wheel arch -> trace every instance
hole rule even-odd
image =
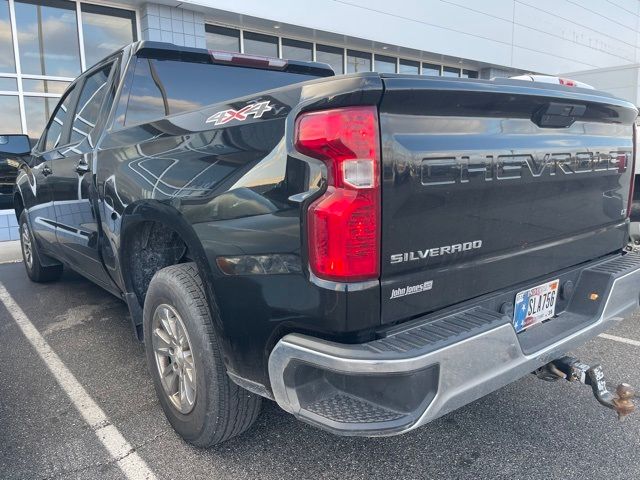
[[[16,218],[18,222],[20,221],[20,217],[22,213],[24,210],[24,200],[22,199],[22,195],[18,189],[17,188],[14,192],[13,197],[13,206]]]
[[[143,340],[142,323],[142,313],[143,303],[135,292],[132,268],[134,264],[130,260],[133,254],[132,245],[135,235],[140,232],[140,227],[146,222],[154,222],[176,233],[184,243],[186,249],[184,258],[195,263],[199,274],[202,279],[214,329],[222,345],[226,362],[227,342],[213,286],[214,277],[202,244],[194,229],[177,208],[160,202],[149,200],[142,200],[127,206],[122,215],[120,234],[120,251],[118,255],[120,270],[125,289],[124,295],[130,311],[134,328],[139,339]]]

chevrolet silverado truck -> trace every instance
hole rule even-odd
[[[219,443],[248,429],[258,416],[262,398],[270,399],[299,419],[340,435],[384,436],[408,432],[532,372],[545,379],[568,378],[591,384],[599,401],[625,416],[634,392],[624,384],[614,393],[607,390],[600,367],[591,367],[564,355],[636,310],[640,291],[640,256],[629,247],[628,234],[632,183],[635,106],[610,95],[562,81],[552,83],[509,79],[471,80],[369,72],[336,77],[327,65],[140,42],[125,47],[82,74],[66,91],[17,178],[14,200],[27,276],[37,283],[59,279],[64,266],[76,270],[127,303],[133,332],[145,345],[149,370],[161,405],[171,425],[187,441],[200,447]]]

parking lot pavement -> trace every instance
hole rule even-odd
[[[217,479],[254,478],[337,478],[546,479],[635,478],[640,470],[640,412],[620,424],[611,412],[598,406],[586,387],[565,383],[545,383],[530,376],[404,436],[374,439],[336,437],[297,421],[270,401],[265,401],[262,414],[251,431],[214,449],[200,450],[185,444],[171,429],[158,405],[146,368],[143,347],[132,338],[125,304],[70,271],[58,282],[42,286],[28,281],[21,263],[0,265],[0,283],[43,339],[38,348],[46,344],[132,449],[117,456],[104,445],[99,428],[87,421],[69,395],[68,385],[56,381],[50,366],[39,355],[4,304],[0,302],[0,386],[0,479],[75,478],[137,478],[136,470],[120,468],[133,453],[159,478],[206,478]],[[624,380],[640,387],[640,347],[605,338],[597,338],[573,354],[588,362],[601,361],[611,385]],[[638,313],[608,333],[640,342]]]

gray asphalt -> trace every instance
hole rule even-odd
[[[213,449],[201,450],[187,445],[174,433],[162,414],[146,369],[143,347],[132,338],[125,304],[77,275],[67,272],[59,282],[42,286],[28,282],[22,263],[0,265],[0,281],[72,373],[159,478],[237,479],[328,478],[549,479],[640,478],[640,412],[620,424],[611,412],[597,405],[586,387],[563,382],[546,383],[529,376],[407,435],[382,439],[338,438],[299,422],[267,400],[255,426],[245,435]],[[78,478],[87,479],[116,479],[124,476],[66,396],[0,302],[0,479]],[[601,361],[611,385],[623,380],[640,386],[640,348],[597,337],[574,354],[587,362]],[[639,314],[633,315],[609,333],[640,341]]]

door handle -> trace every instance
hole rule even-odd
[[[45,164],[42,169],[42,175],[47,176],[53,173],[53,172],[49,165]]]
[[[81,159],[76,166],[75,170],[78,174],[83,175],[89,171],[89,166],[87,162],[83,159]]]

